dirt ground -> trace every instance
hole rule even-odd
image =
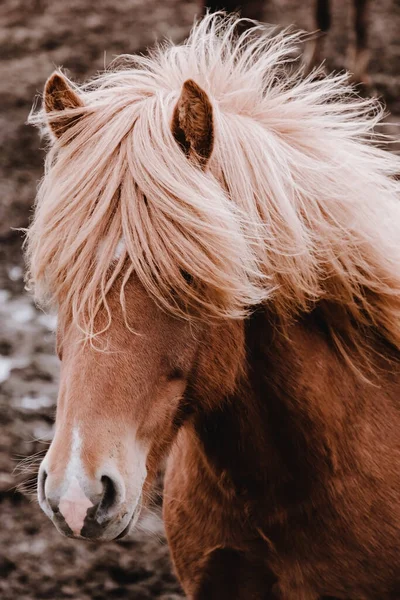
[[[27,226],[37,183],[41,175],[44,155],[38,134],[25,123],[32,103],[55,66],[62,65],[78,82],[94,74],[118,54],[142,51],[155,40],[167,36],[176,41],[184,39],[194,18],[201,10],[201,4],[192,0],[96,0],[3,0],[0,7],[0,106],[0,384],[0,599],[5,600],[61,599],[84,600],[100,600],[117,598],[177,600],[184,597],[172,572],[158,505],[144,516],[137,531],[127,539],[103,545],[72,541],[62,538],[41,511],[29,493],[34,491],[34,475],[40,458],[52,437],[59,365],[54,353],[54,337],[55,317],[38,311],[23,288],[22,234],[12,228]],[[371,58],[370,71],[374,88],[383,97],[394,115],[400,115],[400,5],[397,0],[371,0],[370,35]],[[333,32],[326,49],[330,65],[339,68],[345,64],[346,48],[351,39],[351,4],[345,0],[333,0]],[[265,0],[265,21],[287,25],[293,23],[302,28],[313,30],[312,8],[314,0]],[[390,131],[394,132],[396,116],[388,118]],[[26,480],[24,492],[15,490],[15,485]],[[32,463],[22,460],[36,454]]]

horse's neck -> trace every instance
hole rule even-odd
[[[280,505],[288,499],[297,504],[310,496],[313,487],[335,474],[345,460],[347,431],[367,418],[363,416],[372,402],[381,402],[383,411],[385,404],[393,406],[393,397],[397,376],[389,374],[380,389],[359,378],[338,352],[316,314],[312,314],[290,326],[285,335],[275,327],[265,313],[260,312],[252,317],[247,324],[246,338],[248,367],[247,380],[236,396],[228,399],[225,404],[211,414],[199,416],[195,427],[204,451],[204,456],[217,478],[224,472],[238,492],[256,497],[258,492],[265,502],[266,494],[272,503]]]

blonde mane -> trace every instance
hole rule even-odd
[[[70,306],[75,322],[89,335],[95,334],[94,319],[101,305],[107,306],[107,292],[119,276],[126,282],[133,272],[160,306],[182,317],[241,318],[261,303],[268,303],[282,319],[311,309],[319,300],[329,300],[345,308],[353,321],[375,326],[400,349],[400,243],[399,158],[377,146],[384,141],[374,131],[384,112],[377,101],[358,98],[347,84],[345,74],[318,77],[315,72],[305,77],[294,61],[301,36],[260,27],[235,37],[236,19],[209,15],[195,26],[185,45],[168,44],[155,50],[148,56],[125,56],[98,78],[76,89],[84,101],[83,116],[48,152],[45,175],[38,191],[34,220],[27,234],[29,281],[39,300]],[[171,132],[171,118],[184,81],[191,78],[206,91],[213,107],[215,134],[214,152],[205,172],[184,155]],[[33,123],[46,126],[46,115],[41,111],[30,116]],[[124,308],[123,285],[120,302]]]

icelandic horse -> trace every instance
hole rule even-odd
[[[358,98],[342,73],[323,77],[294,68],[293,57],[299,35],[273,31],[260,25],[236,37],[237,21],[217,13],[198,22],[186,44],[161,46],[148,56],[126,56],[94,80],[79,87],[57,71],[46,81],[43,106],[30,120],[48,131],[51,142],[27,240],[28,282],[39,300],[58,309],[57,349],[62,365],[54,438],[41,465],[38,482],[39,504],[61,533],[75,538],[103,541],[122,538],[135,525],[164,457],[168,457],[163,508],[166,530],[176,572],[188,598],[195,600],[316,600],[322,598],[381,600],[400,599],[400,244],[399,159],[382,147],[385,141],[374,129],[384,113],[377,100]]]

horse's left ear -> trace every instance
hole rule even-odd
[[[200,88],[193,80],[187,80],[183,85],[180,96],[174,110],[172,122],[172,132],[176,140],[188,157],[197,160],[203,168],[207,163],[212,153],[214,140],[213,111],[211,103],[205,91]]]
[[[72,88],[66,79],[60,73],[56,72],[50,76],[45,85],[43,102],[45,110],[48,115],[48,123],[50,128],[56,137],[60,138],[63,133],[79,120],[80,114],[62,114],[69,109],[76,109],[84,106],[83,101]]]

